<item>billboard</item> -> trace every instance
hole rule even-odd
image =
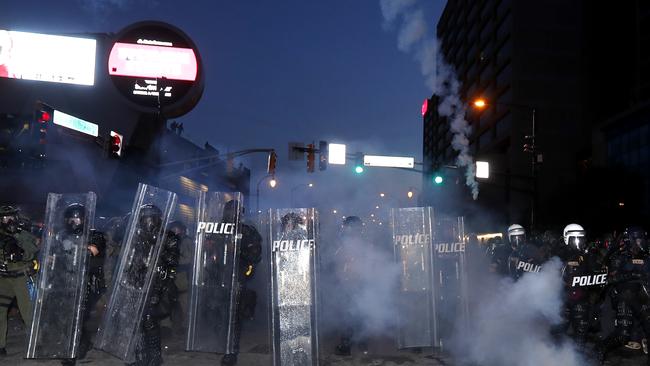
[[[140,111],[147,113],[161,113],[167,118],[177,117],[188,112],[198,103],[203,91],[203,79],[200,55],[196,46],[185,33],[171,25],[160,22],[148,21],[133,24],[119,33],[113,43],[109,54],[107,67],[109,76],[120,93]]]
[[[92,39],[14,31],[0,30],[0,77],[4,78],[21,79],[93,86],[94,82],[96,51],[96,40]]]
[[[197,72],[197,62],[196,57],[192,49],[159,46],[143,44],[130,44],[118,42],[114,44],[109,57],[109,75],[149,78],[165,78],[171,80],[179,80],[192,81],[196,80]]]

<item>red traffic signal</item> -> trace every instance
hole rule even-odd
[[[307,172],[312,174],[315,170],[315,145],[313,144],[308,144],[307,147],[308,148],[307,155]]]
[[[267,172],[267,173],[271,175],[275,174],[277,159],[277,155],[274,150],[269,153],[268,159]]]
[[[112,157],[119,157],[121,156],[122,148],[123,136],[113,131],[110,132],[109,149],[109,155]]]
[[[45,110],[41,110],[39,111],[38,112],[38,117],[37,119],[39,123],[46,123],[51,121],[51,113]]]
[[[42,145],[46,144],[47,140],[47,133],[48,123],[52,122],[52,118],[55,110],[51,107],[41,102],[37,102],[35,106],[34,113],[34,119],[36,123],[35,129],[38,129],[38,133],[36,137],[38,138],[38,144]]]

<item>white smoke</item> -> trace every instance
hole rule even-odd
[[[517,282],[506,279],[489,286],[489,290],[483,289],[480,300],[474,308],[468,331],[456,335],[455,357],[470,364],[511,366],[525,365],[530,366],[560,365],[569,366],[585,366],[586,362],[570,341],[561,341],[553,340],[550,335],[550,328],[560,323],[563,303],[562,295],[564,287],[561,276],[561,263],[556,257],[543,265],[542,271],[538,273],[527,273]]]
[[[331,327],[334,332],[350,327],[354,329],[353,342],[363,341],[370,337],[381,335],[391,335],[396,324],[396,307],[395,290],[398,286],[399,274],[399,267],[394,260],[391,252],[382,247],[383,243],[374,243],[371,238],[348,237],[339,239],[336,251],[325,259],[326,267],[330,271],[321,277],[319,286],[327,289],[325,302],[330,302],[326,307],[335,312],[323,314],[325,327]],[[373,236],[371,232],[368,236]]]
[[[445,63],[444,58],[438,54],[437,39],[429,34],[423,10],[417,6],[417,0],[380,0],[380,7],[385,20],[385,24],[390,27],[397,23],[398,31],[398,47],[401,51],[411,54],[420,65],[420,69],[426,84],[441,100],[439,107],[439,113],[448,118],[453,135],[452,146],[458,153],[456,164],[459,168],[464,168],[466,184],[471,190],[473,199],[477,199],[479,191],[478,184],[475,179],[474,160],[470,153],[469,146],[470,124],[464,119],[466,108],[459,95],[459,83],[453,69]]]

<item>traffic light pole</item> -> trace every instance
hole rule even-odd
[[[259,180],[256,187],[256,213],[259,213],[259,209],[260,193],[260,186],[263,181],[268,178],[273,176],[271,174],[267,174],[269,175],[266,175]]]
[[[533,106],[532,111],[532,138],[533,146],[532,151],[531,166],[532,188],[531,213],[530,220],[531,220],[530,225],[531,232],[533,231],[535,222],[535,213],[537,201],[537,183],[536,170],[537,160],[536,137],[536,110]]]

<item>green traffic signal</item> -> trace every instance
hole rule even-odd
[[[355,173],[360,174],[364,172],[364,170],[363,166],[359,165],[358,164],[355,168]]]
[[[436,174],[433,179],[434,183],[439,185],[443,183],[444,180],[442,176],[438,174]]]

